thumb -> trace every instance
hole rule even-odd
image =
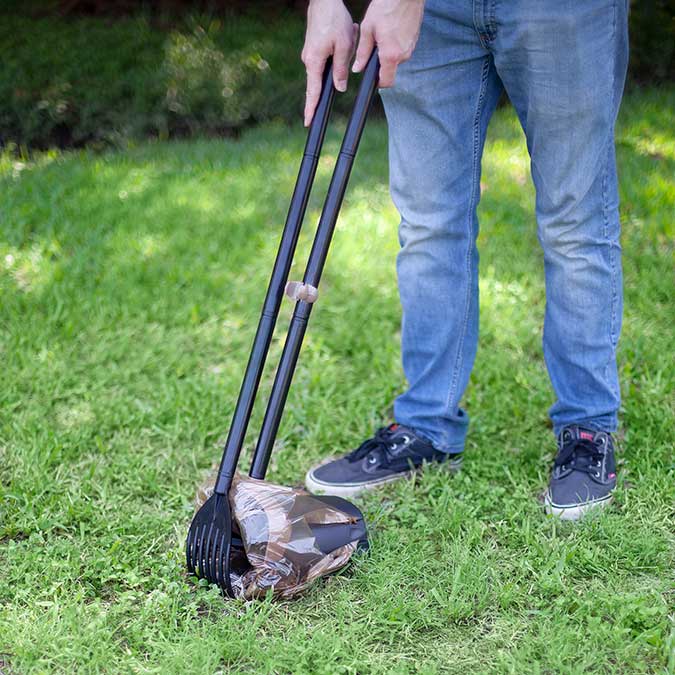
[[[359,39],[355,62],[352,67],[352,72],[361,72],[365,66],[373,50],[375,43],[374,33],[370,26],[364,26],[362,23]]]

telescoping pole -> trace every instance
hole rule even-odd
[[[329,60],[324,71],[322,90],[315,114],[309,130],[304,152],[276,258],[251,352],[228,434],[216,482],[215,493],[226,494],[229,490],[238,461],[276,322],[285,287],[314,178],[323,142],[335,92],[332,82],[332,68]]]
[[[318,287],[341,205],[369,109],[377,87],[379,63],[375,49],[368,62],[345,133],[319,222],[302,283],[314,290]],[[299,299],[293,314],[255,451],[250,472],[250,477],[262,479],[265,475],[304,336],[313,303]]]

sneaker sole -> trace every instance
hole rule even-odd
[[[612,495],[609,495],[603,499],[572,506],[567,506],[557,505],[553,503],[550,496],[550,492],[547,491],[545,497],[545,509],[547,514],[555,516],[562,520],[575,521],[579,520],[590,511],[603,508],[610,504],[613,499]]]
[[[316,479],[313,475],[314,469],[307,472],[305,479],[305,486],[310,493],[321,495],[329,495],[348,498],[357,496],[367,491],[375,489],[410,476],[421,471],[422,466],[414,470],[394,475],[389,477],[363,484],[340,483],[327,483]],[[448,469],[452,475],[459,472],[462,466],[463,458],[447,461],[439,465]]]

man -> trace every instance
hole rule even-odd
[[[547,299],[543,343],[545,360],[557,400],[549,411],[559,446],[546,497],[547,512],[575,520],[588,510],[609,503],[616,480],[613,439],[620,397],[615,357],[623,309],[614,129],[627,67],[627,0],[509,0],[426,0],[372,0],[361,25],[353,71],[362,70],[374,46],[379,47],[381,94],[388,122],[391,195],[400,215],[400,250],[397,266],[402,309],[402,361],[409,387],[394,403],[395,424],[381,430],[348,455],[311,469],[305,481],[311,491],[348,496],[403,476],[424,462],[446,462],[452,470],[460,468],[469,416],[459,405],[474,361],[478,334],[478,254],[476,245],[481,157],[488,123],[504,88],[508,94],[526,135],[536,193],[537,230],[544,253]],[[335,87],[344,92],[357,28],[341,0],[310,0],[303,58],[307,71],[306,125],[310,122],[318,97],[325,60],[332,55]]]

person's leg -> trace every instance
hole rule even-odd
[[[627,63],[627,0],[591,0],[581,3],[570,0],[516,0],[496,7],[496,28],[492,45],[496,67],[523,126],[531,158],[531,170],[536,189],[536,207],[539,237],[544,253],[547,300],[543,343],[546,362],[557,399],[550,412],[556,436],[567,425],[579,425],[596,430],[610,432],[616,430],[620,396],[616,362],[616,349],[621,325],[622,297],[617,180],[614,147],[614,126],[622,93]]]
[[[545,500],[548,512],[574,521],[589,510],[608,504],[617,478],[611,433],[616,429],[620,395],[615,353],[621,325],[622,299],[617,178],[614,147],[614,127],[624,84],[627,62],[627,0],[590,0],[582,3],[571,0],[515,0],[497,7],[495,33],[491,46],[499,74],[519,116],[526,135],[535,187],[539,239],[544,251],[547,302],[544,331],[544,355],[557,399],[550,412],[559,447]],[[494,0],[481,0],[491,6]]]
[[[305,485],[312,492],[349,496],[403,477],[425,462],[444,462],[451,472],[460,468],[468,418],[458,406],[474,362],[478,330],[478,255],[475,244],[478,228],[476,209],[480,194],[480,162],[487,125],[502,89],[491,58],[474,29],[472,0],[448,3],[443,0],[428,0],[418,43],[411,59],[397,69],[395,87],[381,91],[389,127],[390,178],[392,198],[400,213],[400,251],[397,265],[403,314],[402,337],[402,360],[409,387],[395,402],[394,412],[397,423],[381,429],[354,451],[313,468],[306,474]]]
[[[412,428],[431,441],[437,449],[452,453],[462,452],[469,418],[459,405],[473,365],[478,333],[478,254],[475,243],[478,232],[476,209],[480,195],[480,164],[487,125],[502,90],[491,56],[481,43],[473,24],[473,6],[471,0],[456,3],[428,0],[420,36],[412,58],[398,68],[394,88],[381,91],[389,128],[390,192],[401,217],[399,234],[401,246],[397,266],[402,311],[402,361],[409,388],[394,402],[395,421]]]

